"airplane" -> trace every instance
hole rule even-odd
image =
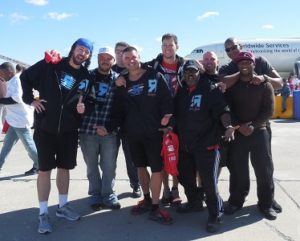
[[[295,73],[299,79],[300,77],[300,38],[287,38],[283,39],[267,39],[245,40],[237,40],[242,46],[243,51],[249,51],[253,53],[257,56],[261,56],[265,57],[282,77],[288,77],[290,73]],[[195,48],[190,54],[185,57],[188,59],[196,59],[201,61],[204,53],[208,51],[212,51],[216,53],[218,57],[219,61],[219,67],[232,61],[228,57],[224,48],[224,43],[216,43],[202,46]]]
[[[11,62],[17,64],[18,64],[26,68],[28,68],[30,65],[26,63],[20,61],[6,56],[0,54],[0,59]]]

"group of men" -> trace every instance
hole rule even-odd
[[[34,141],[37,148],[39,167],[37,186],[40,210],[38,233],[48,233],[52,231],[48,213],[48,200],[50,192],[50,176],[53,169],[57,168],[56,184],[59,192],[59,205],[55,215],[70,220],[79,220],[81,216],[68,205],[69,171],[75,168],[78,140],[86,163],[91,209],[98,210],[103,208],[120,209],[121,205],[114,191],[117,155],[121,140],[125,156],[127,169],[133,198],[144,196],[130,211],[135,216],[149,211],[149,219],[164,224],[170,224],[174,221],[167,211],[159,207],[161,188],[163,183],[162,203],[176,206],[177,213],[185,213],[203,210],[204,199],[208,208],[207,232],[215,232],[219,230],[222,213],[232,214],[242,208],[250,187],[248,158],[249,154],[257,180],[258,208],[267,219],[274,220],[282,208],[274,199],[273,166],[271,151],[271,130],[268,120],[272,115],[274,104],[274,90],[282,87],[281,79],[279,75],[265,59],[243,51],[236,39],[230,38],[225,41],[225,49],[232,62],[218,70],[218,60],[215,52],[204,53],[202,64],[196,60],[184,60],[175,53],[179,47],[177,36],[173,34],[164,34],[162,38],[162,53],[150,62],[142,63],[137,49],[124,42],[117,43],[114,50],[110,47],[101,47],[98,52],[98,68],[88,71],[94,45],[89,39],[81,38],[74,42],[68,56],[59,61],[49,60],[42,60],[25,70],[20,77],[23,90],[23,101],[35,108]],[[164,172],[161,152],[163,135],[172,130],[178,134],[180,144],[178,170],[179,176],[174,178],[170,189],[168,175]],[[230,197],[225,208],[219,194],[217,185],[220,168],[225,165],[229,167],[230,175]],[[183,186],[188,202],[182,205],[178,189],[178,182]],[[39,92],[39,99],[33,97],[33,88]],[[196,180],[201,179],[200,186]]]

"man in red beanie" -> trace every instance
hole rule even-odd
[[[226,39],[224,45],[225,50],[228,56],[232,61],[227,64],[222,66],[219,70],[219,74],[221,81],[225,83],[227,89],[234,85],[239,79],[240,75],[237,64],[233,61],[238,54],[242,51],[242,46],[236,38],[231,37]],[[255,63],[253,80],[249,83],[258,85],[266,81],[269,81],[274,89],[275,90],[281,89],[283,85],[282,79],[278,73],[269,62],[267,59],[262,56],[255,56]],[[273,199],[273,207],[277,213],[282,212],[282,207]],[[244,193],[245,197],[248,195],[250,186],[250,179],[248,176],[248,183],[245,187]],[[267,125],[267,131],[268,129],[270,139],[269,140],[271,146],[272,133],[270,123],[268,120]],[[230,192],[233,187],[234,189],[234,184],[230,178]],[[229,165],[230,163],[230,149],[229,154],[227,158]],[[228,167],[230,171],[230,165]]]
[[[274,170],[269,139],[270,139],[267,129],[267,123],[274,110],[274,93],[272,85],[267,81],[259,85],[250,84],[255,75],[254,69],[255,67],[255,56],[249,52],[240,52],[235,57],[233,62],[237,64],[239,72],[239,79],[236,84],[229,89],[227,93],[227,100],[232,112],[233,120],[234,125],[240,126],[236,134],[235,140],[231,143],[230,170],[231,176],[235,188],[231,187],[228,204],[225,208],[225,213],[232,214],[243,206],[245,199],[245,195],[244,190],[247,188],[249,180],[249,156],[256,175],[257,183],[258,208],[267,219],[272,220],[277,219],[277,214],[273,207],[274,184],[273,179],[273,170]]]

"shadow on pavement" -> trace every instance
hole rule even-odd
[[[29,175],[22,174],[19,174],[15,175],[7,176],[3,177],[0,177],[0,181],[9,180],[22,177],[26,177]]]
[[[129,214],[131,207],[126,207],[119,210],[102,210],[94,213],[88,206],[88,199],[84,198],[70,202],[71,206],[82,215],[81,220],[74,222],[55,217],[56,206],[50,206],[49,212],[53,229],[53,233],[45,235],[37,234],[38,216],[38,209],[34,208],[26,209],[0,214],[0,224],[1,228],[0,239],[2,241],[18,240],[19,241],[53,240],[66,241],[80,241],[84,240],[91,241],[103,241],[107,240],[112,241],[122,240],[129,241],[161,241],[159,240],[185,241],[198,239],[214,235],[208,234],[205,230],[205,225],[207,217],[207,210],[199,213],[185,214],[177,214],[173,208],[168,209],[175,221],[173,225],[165,226],[148,220],[147,214],[135,216]],[[224,216],[221,229],[218,234],[232,230],[255,223],[262,219],[255,205],[245,207],[235,215],[231,216]]]

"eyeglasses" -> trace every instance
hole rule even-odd
[[[238,45],[234,45],[231,47],[225,48],[225,51],[228,53],[229,52],[237,49]]]

